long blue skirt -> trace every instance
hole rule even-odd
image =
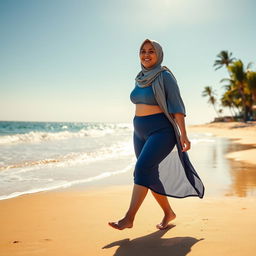
[[[158,113],[144,116],[134,116],[133,121],[134,129],[133,136],[134,148],[137,159],[133,175],[134,177],[134,183],[140,185],[150,188],[154,192],[171,197],[182,198],[190,196],[197,196],[202,198],[204,193],[204,187],[198,175],[189,160],[187,152],[183,152],[180,156],[177,149],[177,140],[173,126],[164,113]]]

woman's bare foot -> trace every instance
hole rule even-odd
[[[127,218],[129,217],[124,217],[124,218],[116,222],[108,222],[108,224],[112,227],[116,229],[122,230],[126,228],[132,228],[133,226],[133,219]]]
[[[167,215],[166,213],[161,223],[156,225],[157,228],[162,230],[163,229],[167,228],[168,227],[168,223],[172,220],[176,218],[176,214],[173,212],[169,212]]]

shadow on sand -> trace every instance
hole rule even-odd
[[[148,256],[183,256],[187,255],[190,251],[192,246],[196,243],[204,239],[205,238],[198,239],[191,237],[180,237],[166,238],[162,239],[161,237],[169,230],[176,225],[169,225],[168,229],[157,231],[148,235],[144,236],[131,240],[129,238],[117,241],[104,246],[102,249],[112,248],[110,247],[119,246],[113,256],[129,256],[133,255]]]

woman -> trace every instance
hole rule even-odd
[[[164,216],[161,222],[155,226],[159,229],[165,229],[168,225],[176,216],[168,201],[167,196],[181,198],[192,196],[197,196],[203,199],[204,191],[204,185],[190,162],[187,152],[190,148],[190,142],[187,136],[184,118],[186,116],[185,107],[175,78],[170,70],[165,66],[161,66],[163,59],[163,53],[161,45],[154,40],[146,39],[141,45],[139,53],[141,64],[141,70],[135,78],[136,82],[135,86],[130,95],[130,99],[136,106],[135,115],[133,119],[134,130],[133,137],[134,147],[137,160],[134,171],[134,186],[130,206],[124,217],[116,222],[108,222],[110,226],[116,229],[122,230],[126,228],[132,228],[135,216],[145,197],[149,188],[154,197],[163,210]]]

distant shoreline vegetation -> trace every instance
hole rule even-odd
[[[216,113],[218,117],[214,121],[244,121],[242,122],[252,121],[256,120],[256,72],[250,69],[253,63],[254,62],[250,62],[245,69],[242,60],[234,58],[232,58],[232,54],[227,51],[221,51],[217,56],[217,58],[212,66],[217,68],[214,69],[216,70],[224,66],[225,66],[229,74],[229,78],[224,78],[220,80],[220,83],[226,82],[222,86],[225,90],[224,94],[221,97],[218,102],[215,91],[211,86],[205,86],[201,96],[208,97],[208,102],[213,106]],[[231,116],[227,117],[222,116],[223,108],[228,107],[230,112]]]

